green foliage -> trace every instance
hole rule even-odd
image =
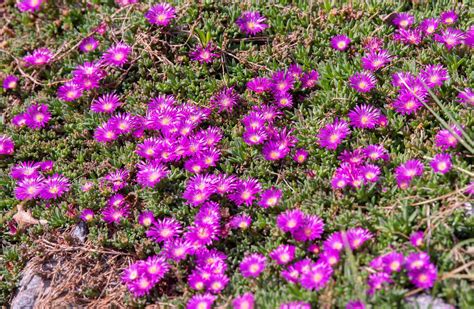
[[[210,97],[224,85],[235,86],[245,99],[232,116],[214,113],[208,122],[223,127],[222,158],[217,169],[244,177],[256,177],[265,188],[275,185],[284,191],[284,199],[277,209],[245,208],[254,220],[248,231],[233,232],[216,246],[228,255],[230,282],[218,302],[223,303],[236,295],[252,290],[260,307],[275,308],[284,301],[306,300],[315,305],[342,306],[361,295],[354,282],[363,282],[370,273],[364,268],[372,258],[393,248],[403,251],[409,250],[408,235],[416,230],[429,230],[427,249],[443,275],[473,260],[472,251],[465,250],[474,236],[474,217],[467,216],[463,205],[469,198],[460,193],[418,206],[412,204],[449,194],[472,181],[472,174],[454,172],[441,176],[428,171],[407,190],[398,189],[392,174],[395,166],[411,158],[435,155],[433,136],[443,127],[426,109],[416,117],[402,116],[387,108],[387,102],[395,97],[388,75],[396,71],[403,70],[417,73],[424,64],[443,64],[449,71],[451,79],[436,95],[455,119],[469,129],[474,128],[474,113],[456,102],[457,90],[471,86],[474,75],[473,52],[468,50],[448,51],[433,41],[415,48],[400,45],[389,38],[393,30],[382,18],[396,11],[411,11],[418,21],[452,8],[446,0],[434,3],[363,1],[351,7],[335,6],[333,1],[253,1],[224,3],[220,1],[174,1],[179,15],[168,30],[151,27],[143,16],[149,5],[144,3],[118,11],[111,0],[77,1],[49,1],[42,11],[34,14],[21,13],[7,0],[5,25],[13,35],[4,34],[0,57],[1,72],[20,74],[11,55],[19,59],[35,48],[48,47],[54,51],[62,51],[60,59],[44,69],[26,70],[40,85],[21,75],[21,89],[10,92],[0,89],[0,131],[12,136],[16,144],[14,157],[0,158],[0,208],[2,251],[0,258],[0,304],[7,304],[26,260],[19,246],[29,246],[31,236],[52,229],[62,229],[78,222],[77,216],[70,216],[71,209],[77,214],[86,207],[99,213],[110,193],[95,188],[87,193],[79,188],[87,179],[95,182],[113,169],[124,167],[133,170],[138,160],[133,139],[122,139],[105,146],[92,141],[93,130],[107,118],[89,111],[90,102],[100,94],[115,90],[125,101],[124,111],[143,115],[149,98],[163,93],[172,94],[181,101],[191,101],[201,106],[208,106]],[[357,273],[353,273],[346,258],[336,267],[332,283],[324,290],[314,294],[280,279],[278,267],[272,266],[257,280],[244,279],[236,269],[246,252],[266,253],[289,240],[275,226],[276,215],[283,210],[296,207],[325,220],[327,233],[356,226],[368,227],[376,236],[375,241],[353,256]],[[296,62],[306,69],[317,69],[321,76],[317,90],[297,102],[294,109],[286,111],[280,125],[294,128],[300,146],[311,152],[308,161],[299,166],[289,158],[275,163],[264,160],[259,150],[243,143],[240,117],[259,100],[244,91],[246,82],[255,75],[262,76]],[[345,114],[357,104],[366,101],[385,110],[390,126],[373,130],[354,130],[350,139],[342,145],[354,148],[380,142],[390,151],[392,159],[383,169],[384,177],[379,184],[341,195],[331,189],[330,179],[338,164],[337,153],[318,148],[315,136],[320,128],[334,118]],[[173,216],[185,224],[192,222],[196,209],[186,206],[181,196],[190,173],[173,166],[171,176],[154,189],[143,189],[133,182],[124,193],[138,196],[130,220],[117,227],[109,227],[97,217],[90,225],[89,240],[98,245],[137,254],[140,259],[161,250],[160,246],[145,238],[145,230],[135,221],[141,211],[150,209],[158,217]],[[18,235],[10,235],[4,217],[13,211],[18,202],[13,197],[15,183],[9,176],[10,169],[16,162],[54,160],[54,170],[71,179],[74,187],[65,198],[48,206],[43,202],[28,202],[34,217],[49,221],[45,231],[40,226]],[[89,93],[73,103],[66,104],[56,98],[57,82],[67,80],[76,65],[97,59],[112,43],[123,40],[134,47],[132,64],[114,72],[105,79],[102,89]],[[370,35],[384,38],[386,49],[397,58],[382,71],[376,93],[369,95],[357,94],[347,86],[348,77],[360,69],[360,58],[364,51],[361,42]],[[460,308],[472,308],[474,304],[471,282],[461,276],[438,281],[431,293]],[[23,111],[34,102],[47,103],[53,116],[46,129],[35,131],[10,125],[13,116]],[[258,10],[267,17],[270,27],[261,38],[250,40],[240,34],[234,22],[243,10]],[[403,307],[409,284],[401,279],[393,287],[367,300],[375,308]],[[200,65],[190,60],[188,54],[198,44],[212,42],[222,50],[220,59],[209,65]],[[155,293],[134,305],[162,302],[182,306],[191,294],[184,280],[176,282],[176,295],[159,295]],[[83,55],[74,46],[103,21],[109,29],[99,39],[99,50]],[[335,34],[347,34],[354,40],[350,52],[340,53],[330,49],[328,42]],[[473,156],[461,148],[453,163],[464,170],[472,170]],[[460,13],[459,28],[466,29],[472,18],[467,2],[457,4],[456,11]],[[83,292],[86,297],[95,298],[101,294],[92,289]],[[230,204],[222,204],[232,214],[243,211]],[[184,277],[188,266],[185,262],[175,270]],[[441,108],[433,103],[433,110],[443,116]],[[305,249],[303,245],[297,244],[301,257]]]

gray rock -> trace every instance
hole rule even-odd
[[[73,238],[81,243],[84,243],[86,239],[88,233],[88,229],[86,223],[81,221],[78,225],[75,226],[71,232],[71,237],[73,237]]]
[[[430,295],[426,294],[422,294],[420,295],[412,296],[407,298],[406,303],[407,301],[407,306],[408,308],[419,309],[454,309],[455,307],[449,304],[445,303],[443,299],[438,298],[434,298]]]
[[[18,291],[11,303],[11,309],[26,309],[33,308],[37,299],[49,286],[49,281],[44,279],[40,276],[34,273],[34,270],[29,269],[24,272],[19,285]]]

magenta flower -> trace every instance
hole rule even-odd
[[[249,227],[250,227],[252,221],[251,217],[245,214],[241,215],[237,215],[233,216],[229,222],[229,226],[233,229],[241,229],[243,230],[248,228]]]
[[[243,277],[257,277],[265,270],[266,264],[266,259],[263,255],[256,253],[255,253],[245,257],[241,262],[239,268],[241,273]]]
[[[337,119],[331,124],[329,124],[322,128],[320,130],[317,136],[318,142],[321,147],[331,150],[335,150],[350,133],[349,125],[346,121]]]
[[[82,91],[81,87],[73,81],[69,81],[64,84],[58,88],[57,96],[62,100],[65,101],[73,101],[81,97],[83,92]]]
[[[404,163],[400,164],[395,170],[395,176],[397,180],[399,187],[403,189],[407,187],[415,176],[420,176],[423,174],[424,168],[423,164],[418,160],[409,160]]]
[[[410,238],[410,243],[415,247],[419,247],[423,245],[423,242],[424,234],[422,231],[418,231],[411,234],[409,240]]]
[[[109,205],[104,208],[102,212],[103,218],[103,220],[109,224],[115,223],[117,224],[121,222],[121,221],[129,216],[130,212],[129,205],[125,203],[123,203],[117,206]]]
[[[438,86],[442,86],[444,81],[449,80],[449,75],[447,70],[441,65],[429,65],[425,67],[425,69],[420,72],[420,76],[424,83],[430,88],[432,88]]]
[[[223,195],[228,193],[232,193],[236,188],[238,183],[238,179],[236,176],[232,175],[229,176],[224,174],[219,174],[216,179],[215,185],[216,193]]]
[[[425,267],[421,269],[408,272],[408,276],[410,280],[417,288],[421,288],[426,289],[433,287],[433,286],[437,279],[437,271],[436,267],[432,264],[430,263]]]
[[[412,271],[420,270],[426,267],[430,264],[430,258],[428,254],[424,252],[416,252],[408,255],[405,260],[405,266],[407,270],[411,272]]]
[[[283,213],[278,215],[277,218],[276,223],[279,228],[284,232],[291,232],[295,231],[300,228],[303,223],[305,219],[304,213],[297,209],[293,209],[295,210],[288,210]]]
[[[474,107],[474,90],[470,88],[465,88],[462,92],[461,90],[457,96],[459,102],[468,106]]]
[[[180,261],[186,258],[187,255],[191,254],[192,250],[192,244],[188,240],[180,238],[175,239],[171,240],[165,242],[164,249],[164,253],[166,257],[174,261]]]
[[[203,247],[211,244],[219,238],[219,226],[216,224],[201,224],[197,225],[191,226],[185,236],[187,240],[188,240],[195,245],[196,243],[197,248],[195,249],[199,249]]]
[[[169,25],[172,19],[174,19],[176,15],[175,16],[176,11],[174,7],[167,3],[162,2],[158,4],[151,7],[145,15],[145,16],[151,24],[163,27],[165,27]]]
[[[123,188],[127,185],[127,181],[129,177],[129,171],[126,169],[118,169],[112,172],[111,172],[103,177],[103,180],[106,184],[111,186],[112,191],[116,192],[117,191]]]
[[[281,199],[282,195],[282,191],[273,187],[271,188],[266,190],[262,192],[259,203],[259,205],[263,208],[275,207],[277,205]]]
[[[326,249],[320,254],[319,259],[318,261],[321,262],[328,264],[330,267],[334,267],[340,260],[341,259],[341,255],[339,251],[332,249]]]
[[[331,234],[327,237],[327,238],[323,243],[323,247],[325,251],[332,250],[342,251],[344,247],[344,241],[342,236],[342,232],[335,232]]]
[[[97,141],[101,143],[105,143],[113,141],[118,138],[118,133],[115,128],[115,127],[108,123],[104,123],[97,128],[96,129],[94,133],[94,139]]]
[[[122,66],[126,63],[127,63],[129,54],[131,53],[132,49],[129,45],[122,43],[117,43],[112,46],[108,48],[106,52],[102,55],[102,59],[104,63],[108,65],[121,67]]]
[[[299,164],[301,164],[305,162],[306,161],[309,154],[305,149],[301,148],[296,150],[294,156],[293,155],[293,160]]]
[[[256,93],[262,93],[270,90],[271,88],[271,80],[267,78],[263,77],[256,77],[248,81],[246,85],[248,89]]]
[[[436,134],[435,139],[435,146],[440,148],[443,150],[447,150],[450,148],[456,148],[458,143],[458,138],[447,129],[443,129],[445,130],[441,130]],[[455,126],[451,126],[452,131],[460,138],[462,137],[462,131]]]
[[[417,29],[408,29],[400,28],[395,31],[395,32],[393,36],[393,39],[401,42],[408,45],[417,45],[421,43],[423,34],[421,30]]]
[[[304,73],[301,78],[302,89],[310,89],[316,86],[316,84],[319,79],[319,74],[316,70],[312,70],[308,72],[306,72]]]
[[[403,12],[401,13],[397,13],[395,17],[392,21],[393,24],[398,27],[403,28],[407,28],[411,26],[414,22],[415,21],[414,16],[408,13]]]
[[[317,216],[313,215],[308,215],[304,214],[304,221],[294,230],[290,231],[292,234],[295,240],[299,242],[310,241],[320,238],[324,230],[324,223],[322,219]]]
[[[21,0],[17,2],[17,5],[18,9],[22,12],[33,12],[39,10],[43,2],[43,0]]]
[[[364,302],[360,300],[350,300],[346,305],[345,309],[364,309],[366,308]]]
[[[42,48],[34,50],[31,54],[29,54],[22,59],[26,62],[26,66],[42,66],[49,63],[52,60],[53,56],[52,52],[47,48]]]
[[[361,58],[362,66],[363,69],[371,71],[376,71],[385,66],[385,65],[391,61],[391,57],[393,57],[385,50],[380,50],[378,51],[372,51],[370,52],[365,56]]]
[[[365,39],[363,43],[363,48],[370,51],[377,51],[382,49],[383,45],[383,40],[379,38],[375,37],[370,37],[366,39]]]
[[[351,39],[348,36],[344,35],[338,35],[331,38],[330,44],[333,49],[341,51],[344,51],[349,48],[349,44],[351,43]]]
[[[164,257],[155,255],[156,256],[152,256],[148,257],[144,264],[145,268],[147,274],[153,278],[153,281],[157,282],[158,281],[162,279],[169,270],[169,265],[166,261]]]
[[[472,48],[474,47],[474,26],[472,26],[466,31],[464,40],[464,44],[469,47]]]
[[[360,172],[363,176],[366,182],[377,182],[381,173],[381,168],[373,164],[366,164],[360,168]]]
[[[247,11],[242,13],[242,14],[235,22],[239,28],[241,32],[251,35],[255,35],[260,32],[264,31],[269,26],[265,22],[267,19],[258,12],[254,11]]]
[[[191,59],[198,62],[202,64],[205,63],[212,63],[214,58],[220,56],[216,53],[212,53],[215,49],[211,43],[209,43],[204,47],[201,45],[197,46],[195,50],[190,53],[190,55]]]
[[[85,53],[88,53],[93,51],[98,48],[99,42],[92,36],[88,37],[87,37],[82,40],[79,46],[79,50]]]
[[[303,287],[310,290],[319,290],[323,288],[327,283],[331,277],[333,272],[332,268],[326,263],[322,262],[311,264],[309,272],[303,273],[300,279],[300,282]]]
[[[354,89],[359,92],[363,93],[371,91],[375,86],[376,84],[376,80],[372,73],[368,72],[358,72],[350,77],[349,80],[349,85]]]
[[[242,137],[245,143],[249,145],[257,145],[262,144],[268,139],[267,130],[264,128],[259,128],[257,129],[249,129],[245,130]]]
[[[39,170],[42,166],[38,163],[30,161],[25,161],[27,162],[21,162],[12,167],[10,175],[13,179],[21,180],[25,178],[31,178],[39,176]]]
[[[93,210],[89,209],[85,209],[81,211],[80,218],[82,220],[85,222],[91,222],[93,220],[94,216],[94,214]]]
[[[435,18],[427,18],[429,19],[425,19],[420,23],[420,27],[424,34],[427,35],[432,35],[437,29],[439,25],[439,20]]]
[[[251,206],[253,202],[257,197],[256,196],[261,190],[261,186],[259,182],[255,179],[250,178],[246,180],[239,180],[237,184],[234,192],[229,195],[229,199],[230,199],[238,206],[244,205]]]
[[[44,104],[38,105],[39,104],[34,104],[29,107],[26,111],[25,116],[25,122],[28,127],[32,129],[39,129],[45,127],[48,122],[51,118],[51,115],[48,109],[48,106]]]
[[[19,80],[16,76],[12,75],[9,75],[3,80],[2,85],[5,90],[11,90],[16,88],[18,84],[18,80]]]
[[[363,151],[368,159],[375,161],[382,159],[383,160],[388,160],[391,158],[390,157],[387,150],[381,145],[377,145],[373,144],[375,145],[369,145],[363,149]]]
[[[44,199],[56,199],[61,196],[65,193],[69,191],[70,187],[69,180],[65,177],[61,175],[56,174],[43,181],[43,185],[42,189],[40,193],[40,197]]]
[[[12,138],[6,135],[0,135],[0,155],[12,155],[14,152],[14,146],[15,146],[13,141]]]
[[[450,171],[452,167],[451,156],[450,154],[446,153],[439,153],[431,160],[430,165],[432,168],[434,172],[444,174]]]
[[[233,87],[225,87],[217,93],[211,97],[211,101],[210,99],[212,105],[218,107],[220,112],[224,111],[231,112],[240,99],[239,95],[238,94],[234,89]]]
[[[375,128],[378,123],[378,120],[381,114],[380,110],[374,107],[369,105],[363,104],[364,105],[359,105],[349,112],[348,116],[350,120],[350,124],[358,128],[368,128],[370,129]]]
[[[151,211],[145,211],[141,213],[138,218],[138,223],[143,226],[146,227],[150,226],[151,224],[155,222],[154,213]]]
[[[369,289],[368,294],[370,295],[374,295],[375,291],[378,290],[383,289],[385,284],[391,283],[393,282],[389,274],[382,272],[378,272],[380,273],[371,274],[369,277],[368,281]]]
[[[186,306],[186,309],[211,309],[216,298],[217,297],[210,294],[205,294],[201,295],[196,295],[191,298],[188,302]]]
[[[448,25],[453,25],[458,19],[458,15],[453,11],[447,11],[442,13],[441,12],[440,19],[441,23]]]
[[[348,229],[346,233],[347,239],[351,248],[351,249],[355,250],[359,248],[367,241],[373,238],[373,234],[369,231],[366,229],[358,227],[359,228],[352,228]]]
[[[19,200],[27,200],[36,198],[40,193],[43,187],[44,179],[41,175],[36,177],[26,178],[18,182],[16,187],[14,191],[15,197]]]
[[[278,265],[283,265],[287,264],[293,260],[295,256],[296,247],[291,245],[280,245],[269,254],[270,258],[274,260]]]
[[[26,113],[16,114],[12,119],[12,124],[17,127],[22,127],[26,125]]]
[[[401,93],[393,103],[393,106],[396,111],[401,114],[408,115],[416,113],[423,105],[424,99],[416,96],[411,93],[407,92],[403,93]]]
[[[284,92],[283,93],[279,93],[275,94],[275,100],[274,104],[278,106],[278,108],[282,108],[280,109],[287,108],[291,108],[293,104],[293,98],[291,94]]]
[[[209,201],[210,202],[206,202],[203,206],[202,205],[198,212],[195,216],[194,223],[197,225],[219,225],[221,217],[221,213],[220,206],[219,204],[215,202]]]
[[[182,232],[182,228],[180,223],[176,220],[172,218],[165,218],[163,219],[158,219],[154,222],[152,227],[146,232],[146,236],[153,239],[156,242],[166,242],[175,238]]]
[[[114,194],[114,195],[110,197],[107,204],[111,206],[115,206],[116,207],[125,204],[125,197],[121,194]]]
[[[384,271],[389,274],[395,272],[400,272],[402,269],[404,265],[404,258],[403,254],[395,252],[390,252],[382,257],[383,266]]]
[[[456,29],[450,28],[445,29],[441,30],[441,34],[435,34],[433,39],[445,45],[445,47],[449,50],[458,45],[462,43],[462,41],[464,38],[464,33],[461,31]]]
[[[233,309],[254,309],[255,307],[255,302],[254,297],[252,293],[246,293],[233,299],[232,304]]]
[[[295,81],[294,77],[290,74],[284,71],[277,71],[272,75],[272,79],[271,80],[272,84],[271,88],[273,92],[275,95],[279,95],[287,93],[288,91],[292,89]]]
[[[98,113],[113,113],[116,109],[122,105],[122,101],[121,103],[119,96],[114,93],[108,93],[99,97],[92,102],[91,107],[90,106],[91,111]]]

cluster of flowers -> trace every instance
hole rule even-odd
[[[170,268],[164,257],[157,255],[148,257],[146,260],[141,260],[131,265],[126,269],[124,271],[122,275],[122,280],[127,286],[129,290],[136,298],[147,294],[159,281],[163,279]]]
[[[378,181],[381,174],[381,168],[373,163],[375,162],[386,161],[390,159],[388,152],[383,146],[374,144],[375,145],[370,145],[364,148],[358,148],[352,151],[345,150],[340,154],[339,159],[341,163],[334,173],[331,183],[333,189],[343,189],[348,186],[355,188],[358,188],[365,184],[374,183]]]
[[[110,47],[106,52],[104,52],[100,60],[95,62],[85,62],[81,65],[78,65],[72,72],[72,79],[58,88],[57,96],[64,101],[72,101],[76,100],[82,96],[84,91],[88,91],[100,87],[100,81],[107,76],[106,68],[111,66],[120,67],[127,63],[129,55],[131,52],[131,47],[123,43],[116,43]],[[93,37],[89,37],[82,41],[81,47],[87,52],[96,48],[97,41]]]
[[[18,84],[19,79],[16,76],[12,75],[7,75],[3,81],[2,83],[2,87],[6,90],[12,90],[16,88]]]
[[[26,126],[32,129],[39,129],[45,127],[51,118],[51,114],[47,105],[43,104],[34,104],[29,106],[25,112],[14,116],[12,119],[12,124],[18,127]]]
[[[208,174],[203,175],[196,175],[188,180],[183,196],[187,203],[193,206],[198,206],[209,200],[213,194],[217,194],[221,196],[227,196],[237,206],[252,206],[260,193],[260,198],[258,204],[263,208],[275,207],[279,202],[282,196],[282,191],[273,187],[262,192],[262,186],[257,180],[252,178],[244,179],[240,179],[233,175],[217,174],[219,175]]]
[[[67,178],[58,174],[54,174],[46,177],[41,173],[48,173],[52,171],[54,165],[52,161],[36,162],[27,161],[25,162],[21,162],[12,167],[10,176],[17,181],[17,185],[14,191],[15,197],[19,200],[27,200],[37,198],[45,199],[47,200],[59,198],[70,189],[70,184]]]
[[[318,290],[324,287],[329,280],[333,272],[332,267],[338,263],[345,243],[353,250],[360,248],[366,241],[372,239],[372,234],[367,230],[360,228],[353,228],[345,232],[336,232],[330,235],[323,243],[323,249],[317,262],[313,262],[310,258],[306,258],[290,265],[285,269],[281,271],[282,277],[289,282],[294,283],[300,283],[302,287],[312,290]],[[308,215],[296,209],[297,210],[289,210],[281,214],[277,218],[277,226],[284,232],[290,233],[297,242],[311,242],[320,238],[324,230],[324,223],[319,217],[312,215]],[[240,272],[245,277],[257,277],[266,269],[266,257],[258,253],[254,253],[245,257],[240,264]],[[282,266],[287,265],[295,259],[296,247],[292,245],[280,245],[269,254],[270,258],[278,265]],[[320,249],[317,245],[313,244],[308,247],[309,252],[320,253]]]
[[[447,49],[451,49],[460,44],[464,44],[470,47],[474,47],[474,27],[472,27],[464,33],[463,31],[449,27],[455,24],[458,18],[457,14],[451,10],[447,12],[443,12],[438,18],[428,18],[421,21],[417,27],[412,27],[415,22],[414,16],[408,13],[398,13],[392,21],[397,28],[393,36],[394,39],[408,45],[418,45],[422,42],[424,38],[429,38],[433,36],[434,40],[443,44]],[[446,28],[442,28],[442,25],[446,25]]]
[[[369,295],[373,295],[376,291],[384,288],[384,284],[388,284],[393,282],[392,277],[393,274],[401,272],[405,269],[409,278],[410,282],[418,288],[428,289],[432,287],[436,281],[437,277],[437,269],[435,265],[431,263],[429,255],[425,252],[413,252],[405,256],[401,253],[393,251],[377,257],[372,260],[369,265],[371,269],[377,271],[368,277]],[[412,244],[417,247],[421,246],[423,243],[423,232],[415,232],[410,238]]]
[[[189,227],[182,237],[180,236],[183,231],[182,225],[176,219],[172,218],[155,219],[152,212],[145,212],[140,215],[139,219],[139,223],[150,228],[145,232],[148,237],[161,244],[163,249],[160,256],[154,258],[155,260],[159,259],[163,270],[168,270],[168,265],[166,260],[177,262],[184,260],[189,256],[194,256],[196,267],[188,277],[188,283],[192,289],[203,292],[208,292],[214,294],[218,293],[224,289],[230,279],[224,274],[227,268],[226,259],[226,255],[221,252],[214,249],[209,250],[205,247],[210,245],[222,235],[220,223],[221,217],[219,204],[215,202],[207,202],[199,210],[194,219],[194,224]],[[129,277],[128,274],[135,264],[125,271],[123,281],[128,284],[129,290],[137,297],[147,294],[150,290],[164,276],[160,275],[152,280],[147,280],[150,284],[137,286],[135,283],[140,283],[139,277],[134,276],[132,281],[128,281]]]
[[[14,153],[14,149],[15,145],[14,142],[11,137],[10,137],[6,135],[0,135],[0,155],[11,155]]]
[[[261,77],[254,78],[247,83],[247,89],[258,94],[267,93],[272,95],[273,105],[268,105],[264,104],[259,106],[253,106],[249,113],[243,117],[242,122],[245,128],[243,135],[244,142],[251,146],[256,145],[262,145],[262,152],[265,159],[271,161],[281,160],[289,154],[291,148],[295,146],[297,139],[291,135],[292,131],[285,128],[279,129],[273,126],[275,120],[283,114],[281,109],[293,107],[293,96],[290,90],[295,90],[297,82],[301,82],[301,89],[312,89],[315,85],[320,75],[315,71],[304,72],[299,65],[295,64],[289,67],[287,71],[278,71],[273,74],[271,78]],[[234,102],[237,100],[232,95],[233,92],[228,89],[224,89],[212,99],[222,107],[222,102]]]
[[[442,86],[444,82],[449,79],[449,75],[446,69],[441,65],[427,65],[419,74],[417,77],[408,72],[398,72],[392,75],[392,83],[394,86],[399,88],[398,95],[392,104],[393,108],[399,113],[408,115],[411,114],[415,114],[426,102],[428,98],[428,89],[436,87]]]
[[[414,178],[422,176],[424,169],[424,164],[419,160],[415,159],[411,159],[399,165],[395,170],[395,176],[398,186],[403,189],[408,188]],[[439,131],[435,137],[435,146],[445,151],[451,148],[456,148],[458,144],[458,139],[454,136],[462,137],[463,133],[457,126],[451,126],[451,130],[445,129]],[[438,153],[431,159],[430,164],[431,167],[435,173],[445,174],[452,169],[452,156],[448,153]]]

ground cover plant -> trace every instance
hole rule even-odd
[[[368,308],[408,307],[420,295],[428,295],[447,306],[473,308],[474,170],[473,15],[468,3],[442,1],[425,4],[415,2],[333,4],[329,1],[288,1],[262,2],[97,0],[85,1],[9,0],[1,2],[0,59],[2,85],[0,103],[0,212],[2,251],[0,258],[0,303],[11,304],[25,267],[50,281],[50,287],[36,299],[36,306],[144,307],[153,304],[167,308],[314,308],[319,307]],[[77,226],[87,230],[85,242],[71,236]]]

